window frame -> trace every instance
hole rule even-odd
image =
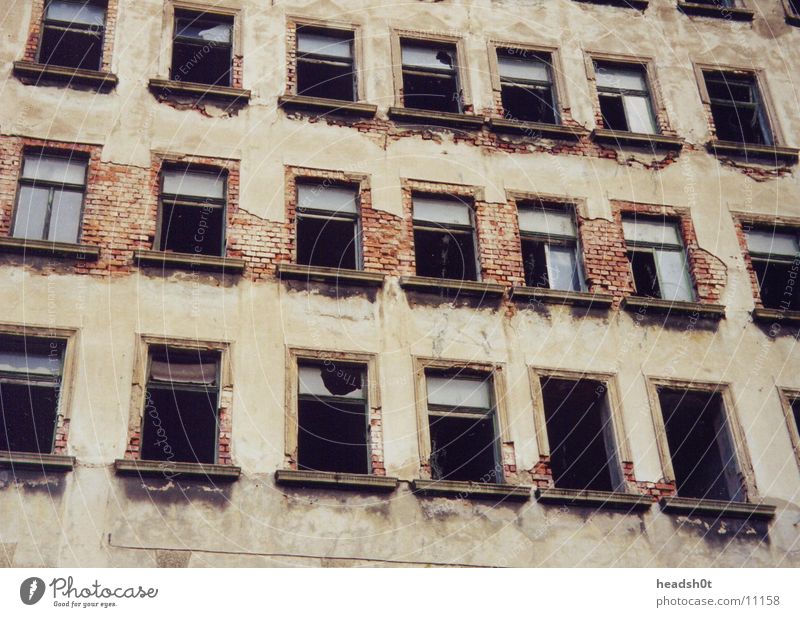
[[[299,367],[303,362],[320,363],[327,361],[338,361],[344,364],[360,364],[365,366],[367,386],[364,390],[366,396],[365,407],[370,438],[367,443],[369,475],[380,475],[375,473],[375,459],[377,455],[381,469],[383,465],[382,430],[373,431],[370,420],[381,411],[381,398],[380,377],[378,363],[378,354],[358,351],[333,351],[302,347],[287,346],[285,355],[286,369],[285,392],[284,455],[287,468],[294,469],[298,468],[299,418]]]
[[[82,28],[68,25],[67,22],[55,22],[62,25],[48,25],[47,13],[51,0],[44,0],[42,7],[42,11],[40,23],[41,30],[38,39],[35,57],[36,62],[51,67],[62,67],[65,65],[57,65],[44,63],[41,57],[42,51],[42,47],[45,31],[48,27],[59,29],[63,31],[92,31],[96,26],[89,26]],[[108,34],[109,4],[108,0],[87,0],[85,4],[90,4],[102,6],[104,13],[103,25],[100,35],[98,67],[89,70],[102,71],[105,63],[106,47],[106,38]],[[83,70],[78,67],[63,67],[68,69]]]
[[[758,273],[755,267],[755,263],[776,263],[791,266],[800,258],[800,228],[794,227],[781,226],[777,224],[773,225],[773,232],[782,232],[788,235],[793,235],[796,243],[799,248],[794,257],[778,254],[758,252],[751,249],[747,243],[747,235],[748,231],[761,230],[768,231],[769,225],[761,224],[752,224],[749,230],[743,230],[745,237],[745,244],[750,260],[759,290],[759,299],[764,306],[763,293],[761,289],[761,281],[758,280]]]
[[[662,133],[659,123],[654,100],[652,84],[646,62],[625,62],[600,59],[593,57],[593,69],[595,76],[595,86],[602,117],[602,97],[618,97],[622,102],[622,109],[625,119],[627,129],[615,129],[606,125],[605,120],[603,122],[605,129],[610,130],[643,134],[661,135]],[[645,81],[646,92],[617,87],[602,86],[597,83],[597,76],[601,68],[597,64],[601,64],[623,68],[640,68]],[[655,131],[651,133],[644,133],[630,130],[631,124],[625,102],[628,97],[645,100],[650,117]]]
[[[363,45],[361,33],[362,28],[360,23],[330,20],[321,20],[312,18],[296,16],[287,16],[287,25],[294,31],[294,48],[287,51],[293,55],[294,78],[291,83],[290,94],[298,96],[310,96],[308,95],[300,95],[298,91],[299,79],[299,64],[300,60],[299,43],[301,29],[347,33],[352,36],[351,60],[353,85],[353,101],[345,101],[338,99],[324,99],[341,103],[356,103],[365,101],[365,81],[362,77],[363,57]]]
[[[800,426],[796,421],[792,404],[796,401],[800,401],[800,389],[796,388],[788,388],[778,386],[777,388],[782,409],[786,422],[792,447],[798,467],[800,467]]]
[[[417,433],[422,479],[432,481],[431,466],[432,447],[430,434],[428,397],[426,375],[426,371],[463,372],[467,375],[485,375],[491,379],[491,396],[493,405],[495,432],[495,465],[501,480],[495,484],[510,484],[508,475],[505,471],[503,445],[511,442],[510,437],[506,396],[505,365],[501,363],[465,361],[419,356],[412,357],[414,376],[415,406],[417,421]]]
[[[49,188],[48,201],[43,230],[44,238],[31,239],[50,243],[59,241],[52,241],[48,239],[50,228],[54,191],[61,189],[73,192],[81,188],[81,204],[77,224],[78,233],[75,241],[67,244],[80,245],[83,231],[83,222],[89,181],[91,157],[89,153],[73,150],[56,150],[48,148],[25,148],[20,157],[20,161],[13,212],[8,236],[17,238],[14,233],[20,208],[21,190],[23,185]],[[56,158],[70,160],[80,160],[85,164],[84,179],[83,185],[43,180],[34,180],[22,177],[25,161],[28,156],[35,156],[45,158]]]
[[[664,482],[675,484],[677,493],[677,482],[667,438],[666,427],[658,393],[659,388],[694,391],[710,394],[715,393],[719,394],[726,423],[729,428],[729,434],[732,448],[736,457],[737,471],[740,475],[744,494],[744,503],[756,503],[758,496],[753,465],[747,445],[746,436],[740,423],[731,384],[723,381],[686,380],[645,375],[648,399],[655,436]]]

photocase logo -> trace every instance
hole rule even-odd
[[[22,602],[27,605],[33,605],[40,601],[44,594],[45,590],[45,584],[43,580],[37,577],[30,577],[22,582],[20,589],[20,597]]]

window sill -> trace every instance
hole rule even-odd
[[[72,258],[82,260],[95,261],[99,258],[100,248],[92,245],[76,244],[9,237],[1,237],[0,242],[0,253],[16,253],[58,257],[68,259]]]
[[[276,483],[280,485],[304,487],[309,488],[326,488],[348,490],[357,490],[381,492],[393,492],[397,487],[399,482],[397,478],[364,474],[343,473],[297,470],[277,470],[275,474]]]
[[[428,480],[414,479],[412,483],[413,492],[428,496],[450,496],[462,498],[522,501],[526,501],[530,498],[531,486],[489,483],[441,480]]]
[[[704,515],[718,517],[743,518],[761,520],[769,520],[775,517],[776,507],[771,505],[690,498],[672,497],[662,497],[659,503],[663,511],[672,514],[682,514],[690,516]]]
[[[310,111],[319,112],[323,115],[326,114],[337,114],[367,118],[373,118],[377,112],[377,105],[364,103],[345,101],[318,97],[314,97],[299,95],[285,95],[279,97],[278,102],[279,106],[285,109]]]
[[[784,322],[792,324],[800,324],[800,311],[783,311],[779,309],[761,308],[755,308],[751,314],[753,321],[757,322],[766,323]]]
[[[384,282],[385,276],[379,273],[313,266],[285,263],[279,263],[277,267],[277,275],[282,280],[291,280],[329,283],[339,286],[346,285],[372,287],[381,287]]]
[[[682,301],[672,301],[655,298],[631,296],[622,299],[621,307],[626,310],[631,311],[637,311],[642,308],[659,313],[665,313],[692,316],[696,315],[701,318],[718,320],[725,317],[725,309],[724,305]]]
[[[175,81],[164,79],[151,78],[149,82],[149,87],[151,91],[160,96],[167,97],[174,95],[188,96],[199,99],[219,100],[231,104],[246,105],[251,97],[251,91],[243,89],[230,87]]]
[[[402,276],[399,281],[402,288],[427,293],[441,294],[443,292],[455,292],[456,295],[491,298],[501,298],[505,292],[505,288],[502,284],[484,282],[434,278],[417,276]]]
[[[796,148],[781,146],[772,146],[717,140],[711,140],[706,145],[707,149],[715,155],[730,156],[735,156],[753,159],[759,159],[766,163],[773,161],[778,162],[783,162],[792,165],[798,164],[798,156],[800,149]]]
[[[228,465],[159,461],[152,461],[125,459],[117,459],[114,463],[115,470],[118,475],[129,476],[156,477],[184,477],[222,481],[235,481],[241,476],[241,467]]]
[[[503,133],[520,134],[532,138],[545,138],[576,141],[582,136],[587,135],[589,132],[581,127],[576,127],[557,124],[550,124],[546,123],[521,121],[506,119],[491,118],[488,122],[492,130],[498,133]]]
[[[691,15],[713,17],[725,19],[731,19],[735,21],[753,21],[754,17],[754,10],[737,7],[727,7],[715,4],[713,5],[678,1],[678,7],[684,14]]]
[[[13,74],[25,84],[32,85],[58,83],[70,86],[74,85],[88,87],[103,92],[113,89],[118,83],[117,75],[107,72],[57,66],[25,61],[16,61],[13,65]]]
[[[660,151],[680,151],[683,145],[683,139],[657,134],[640,133],[597,128],[592,132],[592,136],[595,142],[611,145],[637,147]]]
[[[235,258],[218,257],[147,250],[135,250],[133,257],[136,264],[142,267],[155,267],[209,271],[240,275],[244,272],[245,265],[244,260]]]
[[[482,116],[456,113],[422,110],[402,107],[390,107],[388,111],[389,116],[392,120],[397,121],[439,126],[445,126],[459,128],[467,130],[478,130],[484,125],[484,120]]]
[[[29,453],[24,452],[0,451],[0,466],[15,469],[39,470],[57,472],[65,472],[73,470],[75,462],[75,457],[62,455]]]
[[[635,9],[643,11],[647,8],[649,4],[648,0],[577,0],[579,1],[593,4],[608,5],[616,6]]]
[[[551,488],[540,488],[535,491],[537,501],[547,504],[562,504],[633,511],[644,511],[650,509],[654,501],[651,496],[638,494],[589,490],[582,490]]]
[[[579,292],[522,286],[517,287],[513,287],[511,291],[511,298],[515,300],[533,301],[546,303],[588,307],[598,309],[608,309],[612,306],[613,300],[613,296],[606,294],[600,294],[585,292]]]

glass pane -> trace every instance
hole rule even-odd
[[[365,372],[362,367],[338,363],[330,360],[327,364],[319,365],[300,365],[299,370],[299,393],[317,396],[335,396],[353,399],[365,399],[365,394],[363,390]]]
[[[570,247],[548,246],[548,259],[550,288],[559,290],[580,291],[580,282],[578,270],[578,266],[574,248]]]
[[[37,239],[42,239],[44,235],[44,226],[50,189],[42,188],[35,188],[21,185],[20,189],[17,210],[15,217],[13,236],[18,238]]]
[[[0,371],[9,372],[48,376],[60,376],[62,367],[62,360],[61,347],[55,347],[52,356],[41,352],[33,353],[29,351],[26,353],[24,349],[0,350]]]
[[[662,298],[666,300],[685,301],[692,301],[694,298],[685,257],[683,251],[656,251],[655,256],[657,264]]]
[[[52,241],[72,243],[76,243],[78,239],[83,193],[72,191],[55,191],[49,225],[48,239]]]
[[[798,248],[797,235],[792,233],[778,232],[763,230],[751,230],[745,232],[747,243],[749,250],[753,252],[794,257],[798,252]]]
[[[419,197],[413,197],[413,216],[415,220],[434,222],[445,224],[471,225],[470,209],[468,205],[455,199],[449,198]]]
[[[57,0],[51,0],[48,5],[46,18],[50,20],[54,20],[92,26],[99,26],[104,26],[105,9],[101,6],[94,4],[77,1]]]
[[[22,174],[22,178],[73,184],[83,184],[85,178],[86,162],[82,160],[40,155],[25,155]]]
[[[574,220],[571,212],[567,211],[560,211],[535,207],[521,207],[519,210],[519,226],[521,231],[534,232],[546,234],[561,235],[575,237],[576,233]]]
[[[217,362],[211,359],[198,357],[197,355],[192,354],[187,356],[175,355],[160,355],[152,358],[150,370],[150,376],[152,380],[177,383],[210,385],[216,383],[217,371]]]
[[[356,191],[353,187],[335,186],[326,186],[322,184],[298,184],[298,207],[324,210],[335,212],[357,213]]]
[[[488,378],[484,380],[443,376],[426,375],[426,379],[428,398],[428,403],[435,405],[446,405],[452,407],[469,407],[487,409],[491,408],[490,382]]]
[[[345,59],[349,59],[352,57],[351,34],[344,34],[338,35],[330,34],[308,33],[298,32],[298,53],[311,53]]]
[[[548,82],[550,82],[549,72],[546,64],[538,59],[530,58],[525,58],[521,56],[499,55],[498,60],[499,73],[501,77],[512,79],[521,79]]]
[[[217,43],[230,43],[231,39],[232,24],[228,23],[219,23],[194,17],[187,17],[183,18],[178,18],[176,28],[177,36],[194,38]]]
[[[629,130],[633,132],[652,134],[657,133],[655,122],[651,112],[649,99],[647,97],[635,96],[624,96],[623,100],[628,123]]]
[[[681,246],[679,231],[676,224],[665,222],[660,222],[644,219],[623,219],[623,229],[625,239],[632,242],[645,242],[662,245]]]
[[[218,199],[224,198],[224,174],[211,172],[201,172],[182,170],[174,170],[164,169],[163,174],[163,192],[169,194]]]
[[[647,92],[647,84],[643,67],[624,67],[604,65],[597,64],[596,69],[597,85],[601,87],[630,90],[637,90],[643,92]]]
[[[424,68],[432,68],[440,70],[455,70],[456,64],[456,56],[455,51],[452,47],[444,46],[428,46],[403,43],[402,48],[402,62],[404,66],[412,66]]]

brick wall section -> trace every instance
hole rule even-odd
[[[591,219],[578,216],[579,236],[583,253],[584,268],[587,287],[590,292],[610,294],[615,297],[615,304],[618,305],[622,298],[633,293],[633,286],[621,224],[621,220],[611,221],[604,219]]]
[[[296,93],[297,74],[296,71],[297,49],[297,26],[296,22],[291,21],[287,24],[286,33],[286,79],[285,94],[290,95]]]
[[[760,294],[760,288],[747,243],[745,232],[753,226],[748,222],[740,220],[738,217],[734,217],[734,227],[742,253],[751,287],[752,295],[754,302],[756,308],[763,308],[763,304]]]

